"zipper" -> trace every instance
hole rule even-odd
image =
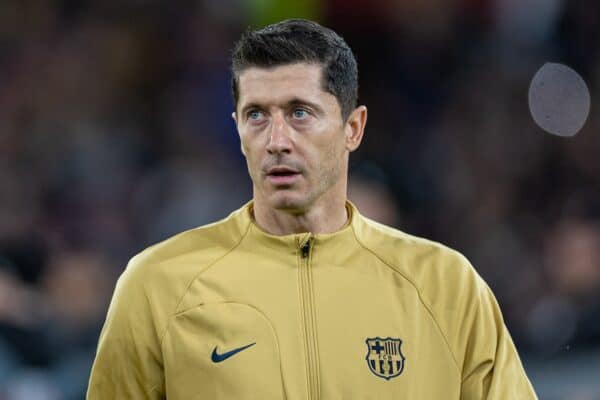
[[[320,379],[318,353],[318,347],[316,331],[315,312],[314,297],[312,279],[312,273],[310,264],[313,239],[310,235],[300,242],[300,263],[299,267],[300,289],[300,293],[305,343],[306,365],[307,374],[308,400],[318,400],[320,397]]]

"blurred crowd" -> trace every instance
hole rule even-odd
[[[360,99],[370,110],[364,145],[352,156],[349,195],[363,213],[379,221],[449,245],[464,253],[495,292],[520,352],[550,359],[566,352],[583,352],[600,347],[600,137],[596,97],[600,84],[600,6],[592,0],[371,0],[219,0],[160,1],[156,0],[12,0],[0,2],[0,400],[67,400],[83,398],[95,347],[115,281],[131,256],[152,244],[178,232],[224,217],[251,197],[251,188],[231,114],[229,55],[234,42],[244,30],[293,16],[314,19],[341,32],[359,58]],[[562,62],[579,71],[591,90],[592,111],[583,130],[570,140],[549,135],[535,125],[528,111],[527,92],[533,74],[547,61]]]

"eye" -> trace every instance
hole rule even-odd
[[[263,116],[263,113],[261,111],[257,110],[250,110],[247,114],[249,120],[257,121],[258,120]]]
[[[307,110],[300,108],[298,108],[293,111],[293,117],[297,119],[303,119],[309,116],[309,114]]]

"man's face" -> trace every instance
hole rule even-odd
[[[340,107],[335,96],[323,90],[321,85],[322,67],[316,64],[296,63],[272,68],[249,68],[239,75],[239,99],[234,116],[240,137],[243,152],[246,157],[249,173],[253,182],[254,197],[266,202],[271,208],[300,212],[307,209],[332,188],[342,187],[344,197],[347,171],[348,153],[345,124],[342,120]]]

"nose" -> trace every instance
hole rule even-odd
[[[269,154],[273,154],[290,153],[292,148],[292,141],[290,137],[290,131],[287,122],[281,113],[277,113],[273,115],[268,142],[266,148]]]

